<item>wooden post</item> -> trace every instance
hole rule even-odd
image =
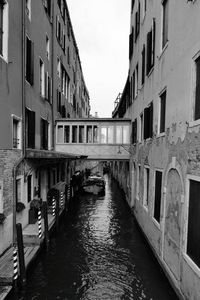
[[[23,240],[22,231],[22,227],[21,223],[17,223],[19,224],[16,224],[17,236],[18,254],[19,260],[20,280],[21,285],[23,288],[26,284],[26,273],[25,266],[24,249]]]
[[[44,223],[44,234],[46,247],[48,248],[49,244],[49,238],[48,223],[48,216],[47,203],[45,200],[43,203],[43,207]]]

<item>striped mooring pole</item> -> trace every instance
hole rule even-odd
[[[61,190],[61,203],[60,201],[61,208],[63,208],[64,202],[63,192]]]
[[[71,192],[71,185],[69,183],[67,191],[67,199],[70,200]]]
[[[56,201],[54,197],[53,197],[52,202],[53,208],[53,212],[52,213],[54,217],[56,213]]]
[[[13,279],[16,283],[16,281],[18,277],[18,257],[17,248],[15,245],[13,248]]]
[[[38,235],[41,240],[42,234],[42,219],[41,210],[39,210],[38,213]]]

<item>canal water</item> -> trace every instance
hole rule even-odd
[[[25,291],[11,295],[9,299],[29,299],[54,300],[58,299],[69,300],[121,300],[138,299],[175,300],[177,298],[157,262],[154,258],[142,235],[134,221],[129,209],[116,182],[106,175],[106,191],[105,196],[100,197],[91,195],[81,196],[74,200],[70,205],[68,213],[61,225],[59,232],[51,238],[50,246],[48,251],[43,251],[35,261],[27,275],[27,286]]]

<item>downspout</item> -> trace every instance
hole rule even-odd
[[[14,164],[13,169],[13,246],[17,245],[16,244],[16,177],[17,169],[22,162],[24,161],[25,157],[26,143],[25,114],[25,0],[22,0],[22,47],[21,51],[22,59],[22,78],[21,76],[22,84],[22,157]]]

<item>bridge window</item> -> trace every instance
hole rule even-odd
[[[87,126],[87,137],[86,142],[88,143],[92,143],[92,126]]]
[[[63,126],[62,125],[58,125],[57,130],[57,142],[59,143],[63,143]]]
[[[64,143],[69,143],[70,141],[70,126],[66,125],[65,127],[64,125]]]
[[[129,142],[129,126],[123,126],[123,144],[128,144]]]
[[[101,143],[106,143],[107,139],[107,127],[101,127]]]
[[[99,127],[95,126],[93,128],[93,141],[94,143],[98,143],[99,137],[99,133],[98,128]]]
[[[77,126],[72,126],[72,143],[77,143],[77,134],[78,130],[77,132]]]
[[[79,143],[84,143],[84,126],[79,126]]]
[[[113,143],[113,136],[114,130],[113,126],[109,126],[108,129],[108,141],[106,142],[110,143]]]
[[[116,129],[116,143],[122,143],[122,127],[121,126],[117,126]]]

